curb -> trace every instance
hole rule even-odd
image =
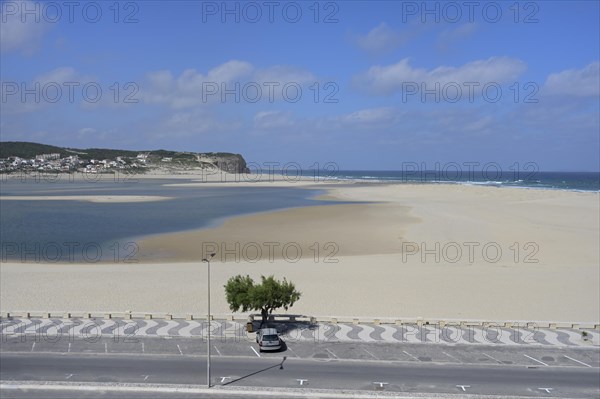
[[[507,398],[522,399],[527,397],[492,395],[470,395],[447,393],[416,393],[373,391],[360,391],[339,389],[275,388],[270,389],[250,387],[232,387],[214,386],[210,388],[198,385],[141,384],[125,383],[112,384],[108,383],[81,383],[25,381],[13,382],[1,381],[0,390],[19,390],[38,391],[42,390],[53,391],[76,391],[99,392],[97,390],[126,393],[141,392],[195,394],[201,394],[205,396],[221,395],[225,394],[235,396],[259,395],[263,397],[290,397],[329,398],[333,399],[344,398],[362,399],[381,398],[395,398],[399,399],[420,398],[450,398],[460,399],[464,398],[475,399],[503,399]]]

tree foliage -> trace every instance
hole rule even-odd
[[[136,157],[140,152],[149,153],[149,157],[155,161],[159,162],[164,157],[170,157],[174,160],[186,161],[195,163],[197,154],[226,158],[226,160],[235,164],[239,164],[241,169],[246,169],[246,163],[243,157],[239,154],[235,154],[223,152],[213,153],[212,152],[206,153],[184,152],[164,150],[129,150],[111,149],[93,148],[83,149],[60,147],[30,142],[22,142],[0,141],[0,159],[3,159],[15,156],[28,159],[33,158],[37,155],[53,153],[59,153],[62,158],[71,155],[78,155],[80,159],[114,159],[118,156],[125,157]]]
[[[225,287],[227,301],[231,310],[235,312],[241,309],[242,313],[249,310],[253,310],[251,296],[254,287],[254,281],[248,276],[237,275],[229,279]]]
[[[297,291],[293,283],[289,282],[284,277],[283,281],[276,280],[272,275],[268,277],[262,276],[260,284],[256,284],[248,275],[245,276],[238,275],[230,278],[225,286],[226,296],[230,309],[235,312],[240,310],[243,312],[250,310],[260,311],[264,323],[268,316],[274,309],[283,308],[286,310],[300,299],[301,293]]]

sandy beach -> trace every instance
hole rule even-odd
[[[208,250],[217,252],[211,268],[212,306],[214,314],[230,314],[224,298],[223,284],[234,274],[248,274],[255,278],[270,274],[293,281],[302,293],[302,299],[289,310],[293,313],[323,316],[341,316],[597,322],[600,312],[599,195],[595,193],[484,187],[461,185],[355,184],[328,186],[327,198],[362,203],[323,205],[248,215],[229,219],[216,228],[148,237],[139,241],[139,262],[134,264],[27,264],[7,262],[0,264],[0,310],[143,311],[204,314],[206,307],[206,265],[198,262]],[[156,256],[171,260],[158,263],[148,261]],[[283,185],[301,188],[295,183],[277,182]]]
[[[125,203],[136,202],[159,201],[170,199],[169,197],[159,196],[142,196],[120,195],[82,195],[78,196],[0,196],[0,200],[5,201],[84,201],[102,203]]]

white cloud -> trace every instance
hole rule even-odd
[[[83,76],[79,75],[74,68],[70,67],[60,67],[53,70],[47,72],[43,74],[39,75],[32,80],[35,82],[39,82],[43,86],[49,83],[56,83],[60,85],[64,84],[66,82],[73,82],[82,83]]]
[[[194,69],[188,69],[182,72],[179,77],[174,77],[171,71],[166,70],[150,72],[146,76],[146,83],[141,90],[141,98],[149,103],[165,104],[175,109],[183,109],[205,104],[232,102],[236,101],[241,102],[267,101],[281,99],[284,85],[291,83],[306,85],[317,80],[313,74],[308,71],[290,66],[277,65],[262,69],[258,69],[248,62],[233,60],[216,67],[204,74]]]
[[[207,77],[208,81],[223,82],[228,82],[233,81],[245,76],[249,75],[255,68],[249,63],[244,61],[232,60],[218,66],[212,69],[208,72]]]
[[[408,57],[395,64],[384,66],[373,66],[367,72],[355,77],[355,82],[361,87],[376,94],[390,94],[401,91],[405,83],[427,84],[428,89],[438,83],[443,86],[448,83],[455,83],[462,85],[466,82],[475,82],[482,84],[493,82],[500,84],[514,81],[526,68],[526,64],[518,59],[506,57],[492,57],[485,60],[478,60],[470,62],[459,67],[442,66],[429,70],[411,67]]]
[[[295,122],[291,113],[287,112],[277,111],[262,111],[255,114],[254,119],[254,128],[260,130],[269,130],[278,129],[289,128],[293,126]]]
[[[370,31],[365,35],[355,35],[352,39],[355,44],[362,50],[373,55],[379,55],[391,52],[413,40],[419,36],[432,29],[434,25],[420,23],[420,21],[416,21],[412,23],[403,24],[403,30],[396,30],[390,27],[384,22],[381,23]]]
[[[36,23],[36,15],[32,14],[23,15],[22,10],[31,10],[35,9],[35,3],[30,1],[21,1],[17,2],[6,2],[2,8],[3,12],[0,16],[1,21],[0,26],[0,53],[20,52],[25,55],[31,55],[40,47],[45,33],[50,29],[50,24],[46,22],[40,17]]]
[[[376,136],[398,139],[405,142],[427,140],[433,139],[443,141],[467,137],[479,136],[491,133],[498,123],[491,114],[486,114],[485,110],[477,107],[459,110],[455,109],[450,110],[446,109],[414,110],[409,111],[396,107],[382,107],[363,109],[345,114],[339,115],[329,120],[338,128],[345,131],[365,131]]]
[[[462,126],[463,131],[477,133],[481,134],[486,133],[491,133],[490,129],[495,122],[494,118],[490,115],[485,115],[480,117],[473,120],[469,121]]]
[[[357,37],[356,42],[359,47],[363,50],[372,53],[381,53],[393,50],[405,43],[408,39],[406,34],[402,34],[391,29],[386,23],[383,22],[374,28],[366,35]]]
[[[257,70],[253,77],[259,82],[278,82],[282,84],[293,82],[301,85],[314,82],[316,79],[314,75],[308,71],[296,67],[281,65],[277,65],[261,70]]]
[[[542,89],[542,93],[550,95],[560,95],[582,97],[596,97],[600,96],[600,62],[596,61],[589,64],[583,68],[579,69],[571,69],[549,75]]]
[[[79,129],[78,132],[77,132],[80,137],[83,136],[96,133],[97,131],[96,129],[90,127],[86,127]]]
[[[465,23],[460,25],[453,29],[448,29],[443,31],[439,34],[437,43],[438,47],[442,50],[448,50],[451,46],[457,42],[465,39],[472,35],[476,32],[478,27],[476,23]]]
[[[155,126],[153,128],[151,134],[154,139],[176,138],[189,137],[197,135],[212,134],[227,132],[241,127],[241,123],[235,119],[219,117],[220,116],[201,108],[197,108],[192,111],[179,111],[169,115]]]
[[[335,117],[334,120],[348,127],[365,127],[372,128],[384,126],[388,126],[396,122],[399,113],[391,107],[382,107],[380,108],[373,108],[363,109],[347,114],[345,114]]]
[[[2,96],[3,100],[2,109],[2,114],[17,114],[33,112],[49,106],[53,106],[62,103],[74,103],[80,100],[81,85],[92,80],[80,74],[73,67],[60,67],[34,77],[30,82],[12,81],[2,80]],[[79,86],[71,85],[72,84],[79,84]]]
[[[245,130],[254,136],[268,135],[277,132],[276,138],[288,142],[293,142],[331,140],[336,137],[346,136],[347,133],[356,133],[362,136],[365,132],[376,133],[397,125],[402,117],[402,110],[392,107],[383,107],[379,108],[367,108],[335,115],[327,115],[315,117],[302,117],[291,112],[275,110],[262,111],[255,113],[250,127]]]
[[[366,108],[351,112],[336,115],[305,118],[299,118],[290,112],[276,111],[262,111],[255,114],[253,121],[255,133],[261,133],[261,131],[280,130],[287,136],[293,136],[301,134],[308,136],[315,135],[321,137],[324,135],[339,134],[348,131],[363,131],[380,130],[397,124],[401,117],[402,113],[399,109],[392,107],[381,107],[379,108]]]
[[[164,91],[168,91],[170,90],[174,80],[173,76],[171,72],[166,70],[158,71],[148,73],[146,77],[152,86],[159,92]]]
[[[143,86],[140,95],[147,103],[167,104],[173,108],[186,108],[208,102],[221,97],[218,95],[208,95],[208,90],[217,90],[217,94],[220,90],[222,84],[226,84],[228,89],[234,85],[227,85],[250,75],[253,69],[251,64],[236,60],[231,60],[210,70],[205,75],[195,69],[187,69],[182,72],[179,77],[175,78],[171,71],[166,70],[150,72],[146,75],[147,85]]]

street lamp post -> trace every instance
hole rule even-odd
[[[207,387],[209,388],[211,387],[210,372],[210,358],[211,354],[210,337],[211,330],[210,307],[210,261],[215,255],[215,253],[211,253],[207,258],[202,259],[202,262],[206,262],[208,266],[207,269],[207,293],[208,304],[207,319],[208,323],[207,344]]]

